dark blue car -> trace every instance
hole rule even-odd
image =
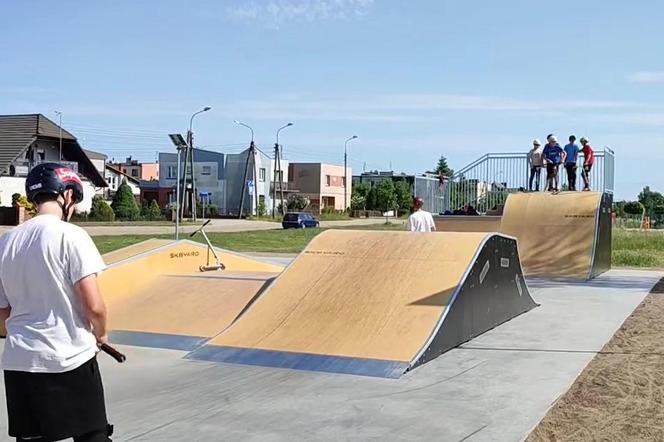
[[[310,214],[307,213],[291,212],[285,215],[282,222],[283,229],[294,228],[314,228],[319,226],[319,221]]]

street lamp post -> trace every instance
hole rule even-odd
[[[243,178],[241,185],[241,197],[240,202],[238,219],[242,218],[245,191],[247,180],[248,172],[250,161],[253,161],[253,169],[255,169],[255,160],[254,156],[255,152],[254,135],[254,130],[248,125],[244,123],[237,120],[233,120],[237,124],[243,126],[247,128],[251,131],[251,140],[249,149],[247,157],[245,164],[245,168]],[[251,173],[254,177],[254,193],[256,196],[256,207],[258,207],[258,202],[256,176],[255,170]]]
[[[279,135],[280,131],[288,127],[293,126],[294,122],[289,122],[289,123],[279,128],[276,133],[276,140],[274,158],[274,175],[275,179],[279,170],[279,185],[282,208],[282,212],[284,212],[283,183],[283,172],[281,164],[281,157],[279,139]],[[272,218],[275,219],[276,205],[276,180],[273,186],[272,211]]]
[[[359,138],[355,135],[346,140],[344,144],[344,211],[348,210],[348,204],[347,200],[348,196],[348,188],[347,165],[347,145],[349,141]]]
[[[62,161],[62,112],[58,111],[55,111],[55,114],[59,116],[59,161]]]
[[[186,169],[187,163],[189,160],[191,167],[192,195],[191,210],[192,208],[192,219],[196,221],[196,197],[195,176],[194,163],[193,140],[193,133],[192,129],[194,117],[199,114],[211,110],[211,107],[207,106],[201,110],[192,114],[189,125],[189,129],[187,133],[187,150],[185,154],[183,179],[181,197],[182,195],[182,204],[183,218],[184,216],[184,210],[186,194]],[[180,168],[180,164],[178,162],[178,169]]]

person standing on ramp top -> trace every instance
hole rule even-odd
[[[423,209],[423,199],[419,197],[415,197],[413,201],[414,211],[408,218],[407,229],[412,232],[430,232],[436,230],[433,218],[431,214]]]
[[[36,216],[0,237],[0,320],[6,324],[7,336],[2,357],[10,435],[18,441],[52,441],[72,438],[77,442],[109,441],[113,429],[107,420],[102,380],[96,358],[99,347],[106,342],[106,308],[97,284],[96,275],[105,269],[105,264],[89,235],[81,228],[68,222],[74,211],[74,206],[83,200],[83,186],[76,172],[57,163],[43,163],[33,167],[25,182],[27,198],[37,207]]]
[[[568,189],[571,191],[576,191],[577,169],[578,155],[580,150],[577,144],[575,144],[576,138],[573,134],[569,138],[569,144],[566,145],[564,149],[565,155],[565,168],[568,180]]]
[[[540,139],[533,139],[533,148],[529,151],[527,156],[530,167],[529,191],[533,191],[533,182],[535,179],[535,190],[539,192],[540,188],[540,181],[541,171],[543,164],[543,156]]]
[[[559,192],[558,181],[558,176],[560,164],[565,162],[565,153],[558,143],[557,138],[553,135],[548,136],[548,144],[544,147],[543,152],[547,167],[547,190],[553,192]]]
[[[583,168],[582,177],[584,182],[584,186],[583,191],[590,191],[590,179],[589,175],[592,169],[593,164],[595,158],[593,149],[589,143],[588,137],[583,137],[579,140],[583,147],[582,152],[584,156]]]

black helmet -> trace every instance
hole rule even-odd
[[[40,194],[50,194],[58,196],[63,194],[67,189],[73,189],[74,199],[73,204],[79,204],[83,199],[83,188],[81,180],[75,171],[58,163],[41,163],[34,167],[29,173],[26,179],[25,185],[27,198],[30,202],[34,202],[35,197]]]

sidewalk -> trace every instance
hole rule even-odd
[[[135,225],[118,223],[114,225],[102,225],[82,226],[91,236],[149,235],[155,235],[174,234],[175,229],[175,225],[165,225],[161,224],[152,226],[148,225]],[[210,223],[205,227],[206,232],[234,232],[267,230],[282,229],[281,223],[274,222],[232,219],[212,219]],[[321,227],[327,228],[357,226],[377,224],[385,223],[383,218],[358,219],[337,221],[321,221]],[[180,235],[190,233],[197,229],[200,226],[186,225],[180,226]],[[4,233],[12,228],[11,226],[0,226],[0,234]]]

